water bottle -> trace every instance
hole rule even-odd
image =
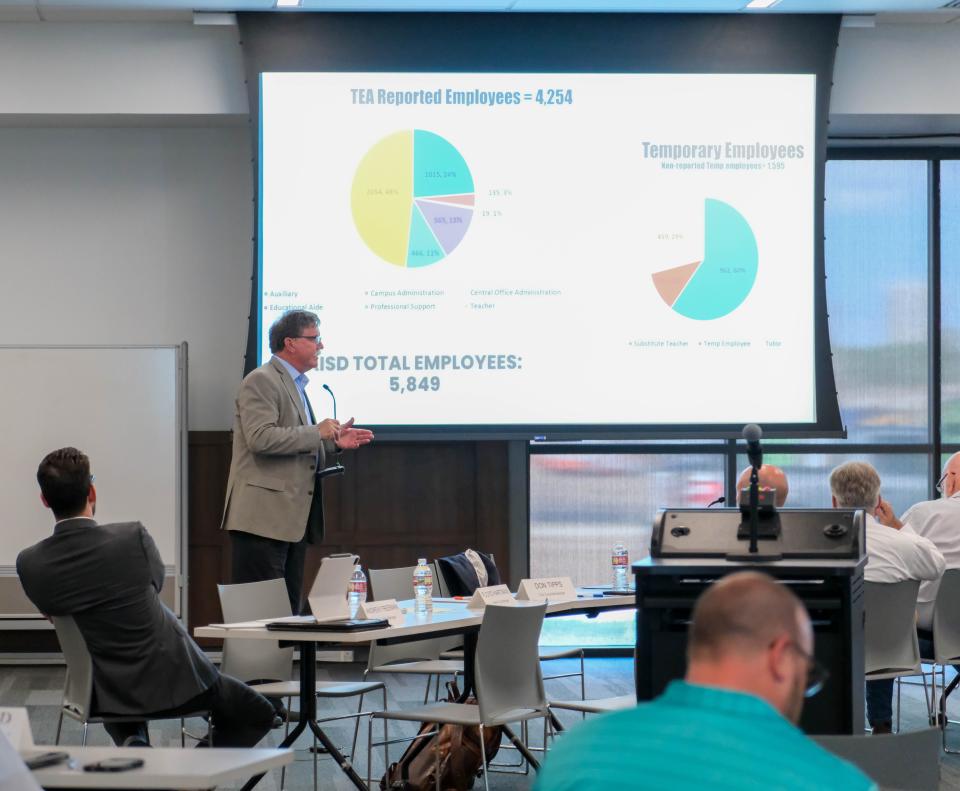
[[[613,588],[617,590],[624,590],[628,588],[627,579],[627,573],[629,562],[628,552],[623,543],[618,541],[614,546],[612,551],[611,562],[613,573]]]
[[[357,618],[359,606],[367,601],[367,579],[362,569],[360,564],[356,564],[354,571],[348,583],[348,592],[349,618]]]
[[[420,614],[432,611],[432,600],[433,578],[432,569],[426,562],[426,558],[420,558],[414,572],[413,579],[415,598],[415,612]]]

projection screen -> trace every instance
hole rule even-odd
[[[574,425],[600,429],[642,425],[813,424],[816,420],[814,248],[816,78],[811,74],[707,74],[263,72],[260,85],[259,175],[260,359],[269,357],[267,328],[284,309],[301,306],[319,313],[324,349],[308,390],[315,404],[329,398],[320,387],[326,382],[349,413],[376,427],[528,427],[536,433]]]

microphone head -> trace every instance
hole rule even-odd
[[[762,436],[762,429],[756,424],[751,423],[744,426],[742,433],[742,437],[748,442],[756,442],[760,440]]]
[[[326,383],[322,383],[322,388],[332,395],[332,391],[330,387]]]

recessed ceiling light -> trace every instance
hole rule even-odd
[[[750,0],[745,7],[745,9],[760,10],[768,9],[778,4],[781,0]]]
[[[275,7],[280,8],[298,8],[302,5],[302,0],[276,0]]]

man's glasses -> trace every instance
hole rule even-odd
[[[955,472],[949,471],[943,474],[936,484],[935,488],[938,493],[944,494],[944,490],[943,486],[944,482],[948,475],[953,475]]]
[[[808,667],[804,697],[811,698],[820,692],[829,678],[829,671],[817,659],[806,652],[796,643],[792,641],[789,644],[799,655],[807,661]]]
[[[302,335],[293,337],[300,339],[305,339],[312,342],[318,346],[322,345],[322,340],[320,335],[310,336],[306,336]]]

